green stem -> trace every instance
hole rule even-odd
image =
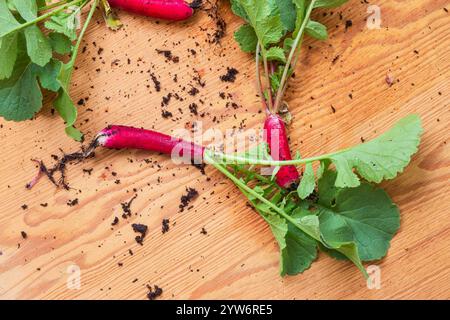
[[[228,154],[221,153],[208,150],[205,151],[205,157],[207,154],[209,158],[216,159],[220,162],[224,163],[237,164],[257,165],[270,166],[278,166],[295,165],[299,165],[332,158],[334,156],[346,152],[351,148],[347,148],[342,150],[335,152],[313,157],[307,158],[288,160],[284,161],[268,160],[254,158],[250,158]]]
[[[314,239],[321,242],[321,239],[302,226],[293,218],[286,213],[280,208],[256,192],[235,176],[224,167],[217,163],[206,154],[205,155],[205,161],[213,166],[231,180],[237,187],[253,196],[270,207],[288,221],[293,224],[302,231]]]
[[[272,90],[270,82],[270,76],[267,59],[266,56],[266,50],[263,45],[260,44],[261,52],[263,60],[264,69],[266,81],[267,88],[268,94],[268,104],[270,112],[273,112],[274,110],[273,105],[273,101]]]
[[[260,64],[259,66],[260,60],[260,55],[261,47],[259,41],[256,48],[256,73],[257,83],[258,93],[260,96],[264,107],[267,114],[270,112],[268,108],[267,102],[264,95],[262,85],[260,71]]]
[[[59,2],[54,3],[38,8],[39,13],[41,11],[46,11],[52,9],[61,5],[67,3],[67,1],[61,1]]]
[[[68,61],[68,65],[74,65],[79,49],[81,42],[89,24],[92,18],[98,4],[99,0],[94,0],[94,2],[91,6],[90,10],[87,17],[82,29],[79,35],[76,43],[73,49],[71,58],[69,62]],[[73,68],[71,68],[69,76],[68,75],[69,83],[73,70]]]
[[[280,83],[280,87],[277,93],[274,105],[275,107],[274,111],[277,113],[281,103],[283,92],[283,90],[288,79],[287,78],[288,72],[291,67],[291,64],[299,44],[304,32],[310,16],[315,4],[316,0],[311,0],[306,12],[304,19],[297,35],[295,39],[288,58]]]
[[[38,17],[34,20],[28,21],[12,29],[5,34],[2,35],[2,37],[7,35],[18,31],[40,22],[47,19],[57,13],[73,5],[83,1],[84,0],[75,0],[61,6],[54,10]]]

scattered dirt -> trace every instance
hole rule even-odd
[[[126,219],[132,215],[131,208],[131,206],[133,202],[137,197],[137,194],[136,194],[127,202],[120,203],[123,211],[122,218]]]
[[[220,76],[220,80],[224,82],[229,82],[231,83],[235,82],[236,78],[236,76],[239,72],[238,70],[232,67],[227,67],[227,73],[224,75]]]
[[[194,200],[199,194],[197,190],[189,187],[190,188],[186,188],[186,194],[181,196],[179,208],[180,208],[180,212],[182,212],[188,207],[192,200]]]
[[[179,58],[178,56],[173,55],[171,51],[170,50],[166,50],[156,49],[156,52],[159,54],[164,56],[167,60],[168,61],[170,61],[174,63],[178,63],[180,59]]]
[[[143,224],[132,224],[133,231],[141,234],[137,236],[136,235],[135,239],[138,244],[143,245],[143,241],[146,236],[148,228],[148,226]]]
[[[148,285],[147,287],[149,290],[147,296],[149,300],[154,300],[158,298],[158,297],[162,295],[163,291],[164,290],[156,285],[155,285],[153,290],[152,287]]]
[[[162,222],[162,233],[164,234],[169,231],[170,227],[169,225],[170,221],[169,219],[163,219]]]

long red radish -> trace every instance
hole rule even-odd
[[[182,0],[108,0],[111,6],[138,14],[161,19],[179,21],[188,19],[193,15],[194,11],[192,7],[189,4]]]
[[[30,189],[37,183],[41,176],[46,175],[55,185],[70,189],[65,180],[65,171],[67,163],[77,161],[82,161],[94,155],[96,148],[100,146],[111,149],[138,149],[156,152],[169,155],[174,159],[181,159],[203,170],[205,163],[205,147],[196,144],[179,138],[151,130],[119,125],[111,125],[100,131],[90,144],[85,148],[80,151],[74,153],[66,154],[51,168],[47,168],[42,162],[39,162],[39,171],[36,176],[26,187]],[[271,115],[267,119],[265,125],[265,138],[271,148],[273,160],[291,160],[285,127],[282,119],[278,116]],[[276,182],[279,185],[287,189],[292,189],[297,183],[299,176],[298,172],[294,166],[290,165],[280,167],[281,174],[277,175]],[[53,176],[58,171],[61,175],[60,181],[56,181]]]
[[[205,148],[194,143],[186,141],[180,138],[175,138],[171,136],[154,131],[125,126],[114,125],[106,128],[101,131],[96,138],[97,144],[107,148],[118,149],[130,148],[131,149],[142,149],[180,157],[186,157],[196,163],[202,163]]]
[[[270,153],[273,160],[291,160],[292,158],[291,154],[285,126],[283,120],[277,115],[269,114],[264,123],[264,137],[270,149]],[[282,166],[276,174],[276,181],[279,186],[288,189],[296,189],[300,176],[295,166],[289,165],[287,166]]]

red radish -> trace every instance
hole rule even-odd
[[[271,157],[276,161],[292,160],[285,125],[282,119],[277,115],[269,114],[264,123],[265,140],[269,146]],[[288,166],[282,166],[276,174],[276,181],[279,186],[289,189],[296,189],[299,178],[299,174],[295,166],[290,165]]]
[[[187,19],[192,16],[194,11],[192,7],[183,0],[108,0],[112,8],[115,7],[142,15],[161,19],[178,21]]]
[[[114,125],[106,128],[101,131],[96,138],[97,144],[108,148],[119,149],[128,148],[149,150],[179,157],[188,156],[190,160],[200,164],[203,161],[204,147],[185,141],[180,138],[175,138],[171,136],[150,130],[141,129],[132,127]]]

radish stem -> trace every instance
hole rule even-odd
[[[275,113],[277,113],[280,107],[282,96],[283,98],[284,88],[287,81],[288,77],[287,77],[289,69],[291,68],[291,64],[299,44],[302,37],[310,16],[315,4],[316,0],[311,0],[311,1],[308,7],[303,21],[299,31],[295,39],[293,44],[286,64],[283,73],[280,83],[280,86],[277,93],[275,101]]]

